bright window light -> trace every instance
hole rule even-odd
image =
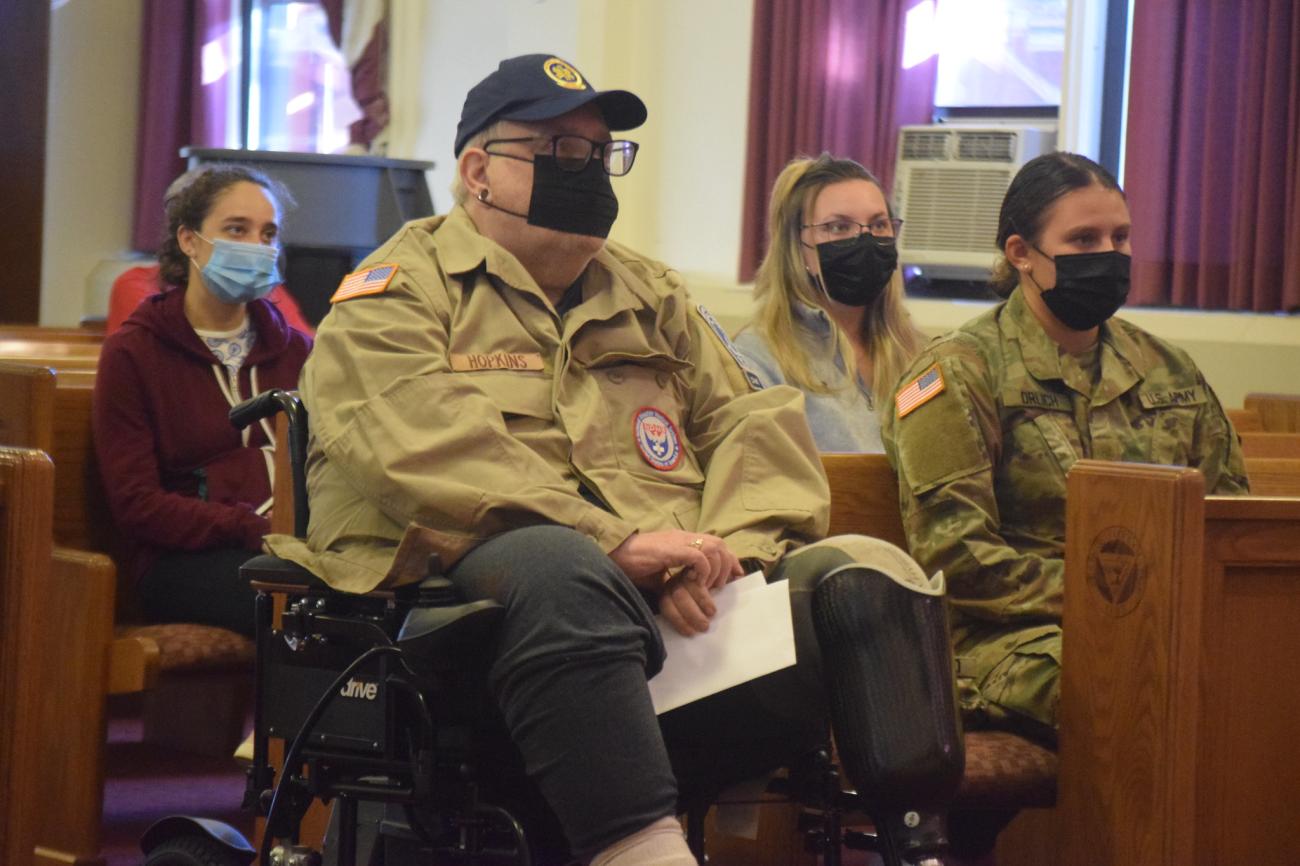
[[[249,149],[288,152],[341,152],[349,146],[349,127],[363,116],[351,94],[351,72],[329,33],[327,16],[318,2],[284,2],[280,0],[244,0],[250,4],[250,72],[247,125]],[[236,2],[232,16],[237,22],[239,12]],[[237,89],[229,98],[238,99]]]
[[[935,100],[938,107],[1031,107],[1059,105],[1064,48],[1067,0],[937,0],[933,16],[939,55]]]
[[[938,33],[936,26],[934,4],[933,0],[922,0],[905,13],[905,34],[902,64],[904,69],[910,69],[930,59],[939,52]]]
[[[289,99],[285,106],[285,111],[287,115],[293,115],[305,110],[315,104],[316,100],[316,93],[309,91],[298,94],[299,95]]]

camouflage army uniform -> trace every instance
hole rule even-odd
[[[1084,361],[1061,351],[1042,329],[1017,288],[1008,301],[929,345],[901,381],[902,409],[884,413],[885,449],[899,476],[901,508],[912,553],[929,573],[942,568],[949,583],[961,699],[970,723],[1009,726],[1050,737],[1057,724],[1064,562],[1066,471],[1080,458],[1192,466],[1204,472],[1207,490],[1222,494],[1248,491],[1239,442],[1215,395],[1186,353],[1117,318],[1103,324],[1094,356]]]

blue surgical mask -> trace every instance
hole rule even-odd
[[[210,240],[196,232],[199,237],[214,246],[209,262],[200,269],[205,284],[217,299],[230,304],[242,304],[265,297],[281,280],[278,265],[278,251],[276,247],[255,243],[238,242],[222,239]]]

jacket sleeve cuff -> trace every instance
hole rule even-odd
[[[608,554],[618,547],[629,537],[639,530],[636,526],[613,515],[593,507],[590,513],[579,520],[573,528],[593,538],[603,551]]]

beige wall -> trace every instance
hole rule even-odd
[[[734,275],[739,245],[739,209],[744,163],[752,2],[748,0],[634,0],[616,3],[582,0],[397,0],[396,68],[411,102],[422,110],[421,121],[393,135],[392,155],[436,161],[429,183],[440,213],[450,208],[449,187],[455,173],[452,144],[465,92],[504,58],[525,53],[555,53],[573,62],[600,89],[627,88],[642,96],[649,108],[649,122],[627,135],[642,145],[634,172],[614,182],[622,210],[613,237],[673,263],[684,272]]]
[[[126,254],[129,249],[134,186],[141,16],[140,0],[73,0],[53,6],[51,26],[49,98],[42,264],[41,323],[47,325],[75,325],[84,314],[104,314],[103,301],[86,300],[88,280],[100,263]]]

